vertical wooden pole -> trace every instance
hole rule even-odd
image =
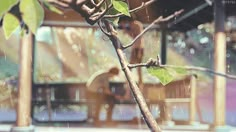
[[[162,64],[166,64],[167,58],[167,51],[166,36],[166,29],[164,26],[161,31],[161,62]]]
[[[31,56],[32,54],[31,65],[31,70],[32,68],[31,77],[31,88],[32,86],[31,91],[31,112],[30,110],[31,117],[33,120],[34,110],[34,104],[32,102],[33,99],[36,98],[36,89],[34,89],[34,82],[35,78],[34,80],[35,75],[34,77],[35,73],[35,64],[36,60],[35,62],[36,57],[35,59],[36,52],[37,48],[36,50],[35,35],[32,35],[32,39],[31,43],[32,47],[32,51]]]
[[[215,38],[214,53],[214,68],[215,72],[222,73],[224,74],[226,71],[226,43],[225,26],[224,28],[225,22],[225,8],[222,0],[215,0],[214,10],[215,16],[215,35],[214,40]],[[214,75],[214,117],[215,115],[214,123],[215,127],[222,126],[226,125],[225,124],[225,111],[226,85],[226,79],[223,77]]]
[[[21,41],[20,48],[20,68],[19,77],[18,96],[17,115],[16,126],[19,127],[26,127],[31,125],[31,118],[30,114],[31,104],[31,78],[32,56],[32,36],[33,36],[30,32],[29,34],[25,34]]]
[[[197,80],[196,82],[196,77],[195,75],[191,75],[191,81],[190,85],[191,89],[190,88],[191,92],[190,90],[191,94],[190,101],[190,120],[189,118],[190,124],[194,125],[195,123],[196,125],[196,120],[195,122],[196,118],[195,119],[196,115],[196,86]]]
[[[172,120],[172,113],[171,106],[171,102],[165,101],[164,102],[164,120],[163,124],[169,126],[174,126],[175,124]]]

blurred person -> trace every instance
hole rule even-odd
[[[110,79],[119,74],[119,70],[117,67],[113,67],[106,71],[98,72],[92,75],[88,81],[86,85],[87,87],[87,98],[90,100],[95,100],[96,102],[95,109],[95,113],[93,116],[92,110],[92,106],[89,106],[88,115],[88,117],[89,119],[93,118],[93,122],[97,125],[99,124],[99,117],[101,106],[104,102],[108,104],[107,112],[107,116],[106,121],[109,122],[107,123],[112,122],[112,113],[115,99],[117,99],[122,98],[118,95],[116,95],[112,93],[109,87],[109,83]]]
[[[119,28],[121,29],[131,37],[134,39],[137,36],[143,31],[143,24],[140,22],[131,18],[132,17],[125,16],[121,16],[118,23],[119,25],[118,29]],[[143,58],[144,52],[144,42],[143,37],[140,37],[131,48],[130,64],[141,63]],[[143,83],[141,67],[139,67],[137,68],[138,78],[138,84],[141,89],[142,89],[143,85]]]

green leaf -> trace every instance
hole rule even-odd
[[[15,5],[20,1],[18,0],[1,0],[0,4],[1,2],[0,7],[0,19],[3,15],[4,14],[7,12]]]
[[[44,0],[43,3],[45,7],[51,11],[61,15],[63,14],[63,12],[51,4],[47,1]]]
[[[114,15],[119,13],[119,11],[115,10],[117,9],[111,8],[112,9],[108,10],[106,14],[109,15]],[[118,26],[119,17],[114,17],[116,18],[109,18],[108,20],[112,22],[114,25]]]
[[[20,23],[17,17],[10,13],[8,13],[4,15],[3,22],[3,26],[4,34],[7,40],[10,36],[11,36],[14,31],[20,26]]]
[[[150,74],[158,78],[162,84],[162,85],[166,85],[172,81],[173,81],[174,77],[168,70],[169,69],[164,68],[152,67],[150,68],[148,68],[148,70],[149,74]]]
[[[127,16],[130,16],[129,9],[128,5],[126,5],[128,4],[123,1],[119,0],[112,0],[113,7],[118,11],[122,13]]]
[[[23,20],[25,23],[34,34],[35,34],[38,28],[42,23],[44,18],[44,11],[40,4],[39,4],[38,0],[21,0],[20,5],[20,12],[21,10]]]
[[[183,68],[179,67],[180,68],[171,68],[178,74],[187,74],[187,70]]]

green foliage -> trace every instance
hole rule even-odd
[[[44,0],[43,3],[45,7],[51,11],[61,15],[63,14],[63,12],[48,2]]]
[[[42,23],[44,18],[44,11],[38,0],[2,0],[0,6],[0,20],[4,14],[10,11],[10,9],[14,6],[19,3],[19,7],[21,14],[22,15],[16,17],[11,14],[7,14],[3,19],[7,19],[2,21],[4,21],[4,29],[5,37],[9,39],[10,36],[15,30],[19,25],[19,19],[17,22],[17,17],[22,18],[23,22],[26,26],[20,28],[24,28],[27,26],[31,32],[32,31],[35,34],[38,28]],[[129,9],[127,3],[121,0],[111,0],[112,4],[113,4],[113,8],[109,10],[107,14],[114,15],[120,13],[124,14],[125,15],[130,16]],[[59,14],[60,14],[64,13],[62,12],[58,9],[46,1],[42,1],[44,6],[50,10]],[[118,18],[114,18],[109,19],[112,23],[117,24],[118,20]],[[25,29],[23,29],[19,31],[23,31]]]
[[[25,23],[28,27],[33,33],[37,33],[36,32],[38,28],[42,23],[44,18],[44,11],[43,9],[37,0],[21,0],[20,5],[20,10],[22,14],[22,17]]]
[[[126,2],[119,0],[112,0],[112,2],[114,9],[115,9],[120,12],[127,16],[130,16],[129,9],[129,8]]]
[[[187,74],[187,71],[183,68],[166,68],[154,67],[150,67],[152,68],[148,68],[149,75],[150,73],[153,76],[157,77],[162,84],[162,85],[166,85],[172,81],[176,78],[181,74]]]
[[[12,34],[20,25],[20,23],[17,17],[10,13],[6,13],[4,16],[3,21],[3,28],[5,37],[8,39]]]
[[[121,13],[114,8],[110,8],[112,9],[108,10],[107,14],[112,15],[114,15],[119,13]],[[108,20],[112,22],[114,25],[118,25],[118,22],[119,18],[117,17],[115,18],[109,18]]]
[[[7,12],[15,5],[20,1],[18,0],[1,0],[0,9],[0,20],[2,16]]]
[[[169,70],[165,68],[153,67],[152,68],[148,68],[148,72],[152,75],[158,78],[163,85],[165,85],[171,82],[174,78],[174,76],[168,71]]]
[[[174,72],[176,72],[178,74],[187,74],[187,70],[183,68],[179,67],[177,68],[170,68],[174,70]]]
[[[3,25],[5,37],[8,39],[15,30],[16,32],[17,27],[19,27],[20,23],[17,17],[22,18],[24,23],[25,23],[30,30],[34,33],[36,33],[37,29],[41,24],[43,21],[44,15],[44,11],[40,4],[39,4],[38,0],[21,0],[19,6],[21,14],[21,16],[14,16],[13,14],[9,13],[8,13],[12,7],[19,3],[19,0],[2,0],[0,6],[0,19],[4,14],[3,21]],[[51,6],[50,5],[50,9],[55,11],[55,9]],[[20,30],[23,31],[23,30],[24,29]],[[25,28],[24,26],[23,28]]]

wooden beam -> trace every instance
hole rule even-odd
[[[56,13],[48,10],[46,8],[45,11],[45,16],[43,25],[48,26],[61,26],[66,25],[64,26],[69,26],[68,23],[72,24],[73,27],[73,24],[78,23],[88,23],[86,22],[85,22],[84,18],[80,16],[80,14],[76,12],[71,9],[64,10],[62,15]]]

